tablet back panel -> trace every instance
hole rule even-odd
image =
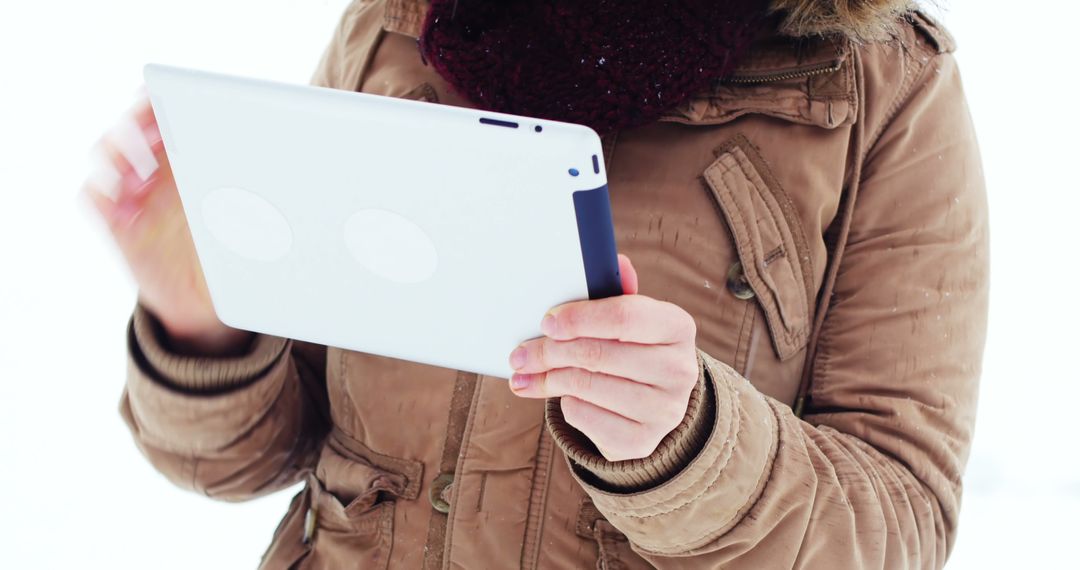
[[[600,140],[592,130],[582,126],[317,87],[282,84],[151,64],[144,69],[148,88],[218,318],[232,327],[501,377],[509,377],[508,355],[519,342],[540,335],[539,322],[548,308],[570,301],[620,293]]]

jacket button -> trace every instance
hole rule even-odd
[[[737,261],[732,264],[727,275],[727,287],[732,294],[737,298],[741,300],[747,300],[752,298],[756,295],[747,280],[741,262]]]
[[[429,499],[435,511],[448,515],[450,508],[450,504],[447,499],[448,492],[447,489],[453,484],[454,478],[453,473],[442,473],[433,480],[429,492]]]

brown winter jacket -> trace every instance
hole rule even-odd
[[[242,356],[203,358],[171,352],[155,316],[137,303],[128,327],[130,365],[121,410],[143,454],[174,483],[226,501],[248,499],[306,480],[263,557],[264,568],[941,568],[956,536],[962,474],[971,441],[987,311],[988,245],[987,210],[978,150],[949,35],[929,18],[894,1],[773,0],[779,25],[756,42],[736,74],[655,123],[604,138],[619,250],[632,258],[641,277],[641,293],[680,305],[697,319],[700,374],[685,419],[648,459],[611,463],[561,418],[559,404],[512,396],[505,380],[259,334]],[[423,0],[356,0],[349,6],[312,79],[317,85],[466,106],[419,57],[416,42],[425,6]]]

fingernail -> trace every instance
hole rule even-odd
[[[524,374],[513,374],[510,380],[511,388],[515,390],[520,390],[528,387],[532,380],[532,376]]]
[[[552,336],[555,332],[556,324],[556,320],[555,316],[549,313],[543,319],[540,326],[542,333],[547,336]]]
[[[527,350],[523,347],[517,347],[512,353],[510,357],[510,363],[513,369],[517,370],[525,365],[527,358]]]

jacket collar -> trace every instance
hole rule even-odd
[[[428,6],[428,0],[386,0],[384,15],[384,21],[383,28],[387,31],[398,33],[414,38],[419,38],[423,27],[424,18],[427,12]]]
[[[798,123],[828,128],[851,124],[856,118],[857,100],[852,57],[853,42],[846,36],[836,35],[797,39],[780,35],[773,28],[763,30],[752,44],[732,75],[722,81],[711,90],[666,113],[661,120],[689,124],[721,124],[750,113],[763,114]],[[420,35],[428,5],[427,0],[386,0],[383,26],[384,30],[416,38]]]
[[[660,120],[688,124],[713,125],[725,123],[747,114],[765,115],[791,122],[831,129],[852,124],[857,116],[858,101],[852,41],[841,38],[801,41],[776,36],[758,40],[752,45],[733,73],[716,84],[712,88],[664,114]]]

